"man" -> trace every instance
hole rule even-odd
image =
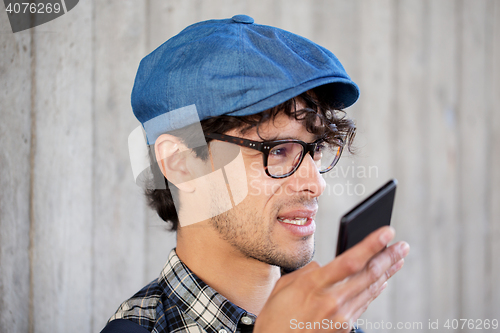
[[[146,191],[150,205],[177,233],[177,243],[159,277],[121,305],[103,332],[287,332],[292,330],[349,332],[355,321],[386,286],[386,280],[400,269],[409,250],[408,244],[401,242],[385,248],[395,235],[391,228],[380,228],[359,244],[323,267],[313,261],[315,221],[319,197],[326,187],[321,174],[334,168],[344,147],[350,148],[355,126],[340,110],[353,104],[360,92],[331,52],[306,39],[276,28],[255,24],[249,16],[237,15],[231,19],[200,22],[187,28],[154,51],[141,62],[132,94],[134,113],[143,126],[150,149],[157,180]]]

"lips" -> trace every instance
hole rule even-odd
[[[298,210],[293,210],[281,213],[278,216],[278,220],[286,220],[307,219],[313,219],[317,213],[317,209],[296,209]]]
[[[294,235],[301,237],[308,236],[313,234],[315,230],[315,223],[314,218],[318,209],[308,210],[310,209],[300,209],[286,212],[280,213],[277,219],[280,225],[284,227]]]

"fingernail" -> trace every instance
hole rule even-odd
[[[404,258],[405,257],[406,257],[409,252],[410,248],[409,244],[405,242],[402,242],[400,245],[400,250]]]
[[[381,292],[385,289],[386,289],[388,283],[386,282],[388,281],[384,282],[384,284],[380,287],[379,292]]]
[[[390,227],[384,232],[383,232],[379,239],[384,244],[386,244],[393,238],[394,234],[394,229],[391,227]]]

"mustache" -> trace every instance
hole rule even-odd
[[[274,212],[277,217],[278,213],[285,210],[292,209],[303,208],[313,210],[317,210],[318,208],[318,197],[314,198],[298,197],[291,197],[290,199],[280,204],[276,204],[275,210]]]

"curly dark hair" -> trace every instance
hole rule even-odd
[[[224,115],[211,118],[201,121],[201,126],[204,133],[218,133],[223,134],[236,129],[243,135],[252,128],[256,128],[258,136],[262,138],[259,133],[259,126],[270,121],[274,121],[279,114],[283,113],[290,118],[302,122],[308,132],[316,135],[325,137],[328,143],[336,143],[339,137],[342,137],[348,150],[352,152],[352,142],[354,138],[356,129],[354,122],[347,118],[341,107],[330,102],[322,94],[322,90],[315,90],[304,93],[270,109],[257,114],[246,116],[230,116]],[[171,224],[169,231],[178,231],[179,221],[173,198],[178,195],[178,189],[164,177],[158,166],[154,152],[154,144],[149,148],[149,154],[154,181],[165,182],[166,189],[146,188],[145,193],[149,206],[157,212],[160,218]],[[190,139],[182,136],[193,131],[182,130],[178,131],[180,139],[187,144],[188,148],[192,148],[197,157],[205,161],[208,157],[208,151],[207,146],[193,148],[189,146]],[[305,108],[295,110],[298,98],[305,103]],[[206,138],[207,144],[213,139]],[[175,132],[168,133],[175,136]],[[267,141],[273,138],[266,138]]]

